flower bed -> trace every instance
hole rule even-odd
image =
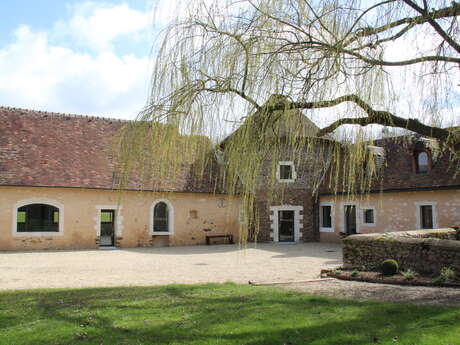
[[[409,280],[402,272],[391,276],[384,276],[381,272],[373,271],[362,271],[354,270],[340,269],[338,270],[322,270],[322,277],[330,277],[344,280],[361,281],[374,283],[402,285],[421,286],[453,287],[457,287],[460,288],[460,281],[458,277],[451,280],[441,281],[438,276],[425,276],[417,275]]]

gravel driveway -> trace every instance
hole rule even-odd
[[[237,283],[260,282],[292,281],[318,278],[321,268],[331,268],[341,265],[341,245],[325,243],[306,243],[293,245],[271,244],[258,244],[255,249],[253,245],[241,250],[235,245],[193,246],[185,247],[120,249],[112,250],[55,251],[0,252],[0,290],[13,289],[97,287],[102,286],[157,285],[175,283],[195,283],[232,281]]]

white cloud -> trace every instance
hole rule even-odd
[[[113,50],[113,40],[122,37],[128,37],[135,40],[145,37],[152,25],[150,10],[141,11],[130,8],[127,4],[115,5],[102,4],[89,1],[70,6],[71,18],[67,21],[60,21],[55,24],[53,34],[57,36],[68,36],[75,40],[77,44],[88,47],[98,51]]]
[[[124,5],[98,8],[91,2],[81,4],[67,26],[61,22],[55,25],[54,30],[59,27],[68,34],[80,35],[81,43],[95,49],[85,53],[50,41],[55,32],[34,32],[28,25],[21,25],[15,30],[13,42],[0,48],[0,105],[64,112],[78,113],[116,117],[133,117],[146,103],[150,76],[149,56],[137,56],[133,54],[117,55],[111,44],[119,35],[135,35],[146,29],[146,14],[141,14]],[[145,45],[152,44],[146,40]]]

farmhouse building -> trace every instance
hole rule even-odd
[[[123,192],[118,191],[117,175],[110,149],[118,131],[128,122],[118,120],[42,112],[10,108],[0,108],[0,250],[63,249],[97,248],[105,245],[121,247],[158,246],[200,244],[205,242],[205,235],[214,233],[238,235],[239,228],[238,215],[239,209],[238,200],[231,202],[217,190],[216,176],[209,174],[198,178],[185,169],[172,181],[155,181],[149,185],[130,180]]]
[[[110,150],[116,137],[127,121],[0,107],[0,250],[59,249],[97,248],[101,246],[131,247],[204,244],[208,234],[228,234],[238,238],[240,223],[240,202],[238,197],[230,198],[219,188],[216,159],[210,161],[211,166],[203,176],[196,176],[186,165],[173,180],[150,181],[147,185],[132,178],[120,192],[117,170]],[[256,196],[255,210],[259,218],[260,227],[256,237],[258,241],[286,242],[335,241],[348,234],[460,226],[460,177],[449,155],[439,149],[434,141],[414,135],[381,140],[368,144],[382,178],[375,181],[367,193],[351,197],[346,192],[346,186],[332,187],[324,171],[330,164],[330,147],[340,144],[329,137],[314,138],[319,129],[300,112],[290,112],[291,123],[296,123],[297,136],[315,140],[315,144],[303,157],[295,156],[286,148],[276,167],[275,197],[269,197],[264,179],[268,178],[268,166],[264,167]],[[274,134],[278,139],[290,135],[291,127],[281,125]]]

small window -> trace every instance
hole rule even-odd
[[[168,205],[164,202],[159,202],[155,205],[154,209],[153,230],[155,232],[169,232],[169,218]]]
[[[372,209],[365,209],[363,212],[364,225],[365,224],[374,224],[374,210]]]
[[[415,167],[416,173],[421,173],[419,174],[428,173],[431,167],[431,159],[430,155],[428,151],[422,150],[424,151],[415,151],[414,154]]]
[[[279,182],[293,182],[296,178],[296,174],[294,164],[295,163],[288,161],[284,162],[279,162],[278,165],[277,174],[277,178]]]
[[[291,180],[292,178],[292,166],[290,165],[280,165],[280,179],[283,180]]]
[[[432,205],[424,205],[420,206],[420,210],[421,228],[424,229],[433,229],[433,210]]]
[[[17,232],[59,232],[59,209],[53,206],[45,204],[31,204],[18,208],[17,213]]]
[[[332,226],[332,213],[331,215],[332,206],[328,205],[326,206],[321,206],[321,227],[324,228],[331,228]]]

